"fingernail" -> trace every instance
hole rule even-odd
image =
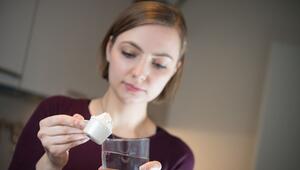
[[[82,121],[80,121],[79,124],[81,128],[84,128],[85,126],[84,122]]]

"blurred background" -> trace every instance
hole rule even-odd
[[[196,160],[195,170],[300,170],[300,164],[300,89],[300,2],[296,0],[229,0],[225,1],[215,0],[180,0],[171,2],[179,6],[185,16],[189,30],[188,53],[181,87],[174,101],[160,105],[152,105],[149,109],[152,117],[158,124],[184,140],[193,150]],[[103,94],[107,86],[106,82],[101,80],[98,69],[100,42],[106,31],[116,16],[133,1],[130,0],[0,0],[0,163],[0,169],[7,169],[19,134],[38,103],[46,97],[60,94],[76,97],[85,97],[92,98]]]

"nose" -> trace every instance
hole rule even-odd
[[[149,57],[141,57],[139,61],[137,62],[132,71],[132,77],[135,79],[140,83],[146,80],[148,76],[150,71],[149,70],[148,66],[147,62],[148,64],[147,58]]]

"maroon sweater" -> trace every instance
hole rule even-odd
[[[17,144],[16,149],[10,164],[9,170],[18,170],[22,169],[27,170],[34,170],[37,162],[44,153],[44,149],[40,141],[37,137],[37,135],[39,128],[39,121],[46,117],[57,114],[63,114],[72,115],[79,112],[85,119],[90,119],[90,113],[88,107],[90,100],[88,99],[74,99],[62,96],[54,96],[42,101],[33,114],[24,128]],[[156,160],[162,163],[163,170],[192,170],[194,166],[194,157],[192,152],[188,146],[183,141],[169,133],[160,127],[157,127],[156,134],[150,137],[150,160]],[[70,150],[69,160],[67,164],[63,169],[66,170],[97,170],[101,164],[101,146],[91,141],[87,142]]]

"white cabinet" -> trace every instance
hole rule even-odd
[[[0,5],[0,82],[3,83],[15,86],[17,86],[19,82],[22,75],[23,69],[24,64],[27,53],[28,42],[30,41],[30,37],[32,26],[37,0],[28,0],[24,1],[18,0],[1,0]]]
[[[25,63],[23,75],[20,84],[21,88],[38,94],[45,95],[65,94],[69,91],[73,91],[81,93],[86,96],[90,97],[95,96],[101,93],[105,90],[106,83],[102,80],[98,70],[99,56],[99,48],[104,35],[114,19],[119,13],[122,10],[132,2],[129,0],[125,1],[113,0],[108,1],[94,0],[39,0],[29,45],[28,48],[28,55]]]

